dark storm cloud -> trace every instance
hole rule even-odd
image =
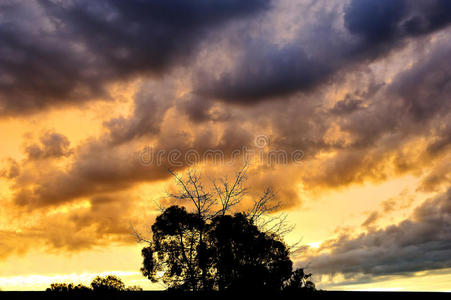
[[[419,131],[431,130],[431,134],[436,136],[436,142],[445,144],[449,131],[445,116],[451,112],[449,97],[451,90],[451,63],[447,58],[451,53],[451,43],[446,39],[437,43],[428,51],[427,55],[421,56],[409,68],[396,74],[391,83],[385,86],[371,99],[366,108],[356,112],[344,120],[350,125],[343,128],[363,138],[370,136],[374,139],[387,132],[393,132],[395,128],[403,130],[405,134],[415,134]],[[433,126],[423,126],[427,123],[420,124],[417,122],[430,122],[434,120],[438,123]],[[366,119],[365,123],[362,119],[358,120],[359,116]]]
[[[198,48],[214,56],[226,56],[236,68],[219,76],[219,82],[208,81],[215,76],[207,72],[198,82],[204,95],[187,92],[192,69],[144,83],[134,99],[134,108],[129,115],[111,118],[103,115],[105,134],[99,138],[89,137],[73,148],[66,137],[54,132],[46,132],[37,143],[25,144],[25,161],[6,160],[6,168],[0,168],[0,177],[8,180],[13,195],[10,203],[18,210],[34,213],[83,199],[92,203],[89,209],[43,219],[29,234],[31,238],[43,236],[53,248],[87,247],[113,239],[125,239],[127,228],[125,224],[130,191],[140,184],[167,180],[169,175],[164,160],[161,168],[139,164],[138,157],[143,144],[152,144],[155,150],[180,150],[182,158],[191,148],[201,153],[210,150],[224,152],[227,160],[232,150],[254,145],[255,134],[271,132],[268,149],[305,152],[305,167],[283,166],[258,168],[249,176],[252,191],[274,185],[285,208],[301,204],[299,185],[307,191],[341,187],[371,181],[383,181],[407,172],[414,175],[425,174],[419,190],[436,191],[450,183],[451,169],[449,162],[451,102],[451,71],[449,31],[426,44],[427,51],[413,54],[403,66],[405,55],[392,52],[396,59],[382,60],[387,53],[413,39],[445,27],[449,20],[449,5],[441,1],[351,1],[345,9],[328,11],[317,10],[326,2],[317,2],[313,25],[309,22],[292,41],[282,44],[263,34],[253,34],[251,40],[235,44],[237,53],[222,52],[220,47],[202,48],[211,41],[209,33],[212,27],[217,28],[227,20],[266,8],[268,1],[218,1],[231,8],[216,11],[211,1],[100,1],[44,2],[18,1],[0,5],[0,53],[0,114],[16,114],[66,102],[83,101],[94,96],[107,96],[105,84],[145,74],[162,75],[174,66],[187,64]],[[400,244],[407,233],[427,229],[425,218],[419,216],[383,230],[373,230],[382,213],[373,213],[363,224],[371,232],[358,238],[344,237],[332,242],[334,256],[313,257],[322,272],[334,272],[350,261],[348,274],[362,270],[369,273],[407,272],[403,266],[409,258],[421,269],[415,244],[426,252],[424,264],[435,268],[431,252],[440,260],[444,256],[436,247],[448,247],[433,228],[428,233],[434,241],[424,244],[416,238],[408,248]],[[247,107],[237,106],[210,98],[217,97],[239,102],[256,101],[270,96],[284,101],[268,101]],[[384,213],[409,206],[411,202],[387,202]],[[375,59],[382,59],[374,71],[357,67]],[[178,2],[187,14],[179,13],[168,4]],[[267,22],[277,28],[277,21],[266,19],[266,14],[255,22]],[[341,82],[347,95],[336,102],[335,96],[341,93]],[[205,64],[213,73],[217,69],[201,59],[196,63]],[[241,31],[232,42],[251,35]],[[179,85],[165,82],[181,80],[180,76],[188,78]],[[396,252],[400,250],[400,266],[396,264]],[[383,238],[395,240],[392,248]],[[337,29],[336,20],[343,22],[344,27]],[[313,92],[288,95],[299,90]],[[46,232],[41,228],[55,228],[54,232]],[[230,39],[230,32],[226,31],[223,38]],[[86,230],[94,230],[95,234],[86,235]],[[443,199],[434,204],[443,207]],[[324,89],[314,89],[325,82]],[[445,233],[438,224],[435,230]],[[180,171],[188,165],[173,168]],[[67,230],[76,232],[68,237]],[[127,196],[116,197],[121,192]]]
[[[199,79],[198,87],[200,94],[215,98],[224,99],[234,102],[250,102],[266,98],[291,94],[295,90],[309,90],[321,82],[331,74],[334,68],[332,62],[328,63],[311,57],[296,43],[286,46],[281,49],[264,41],[258,42],[254,45],[247,45],[244,55],[239,60],[236,71],[232,73],[223,73],[218,82],[209,82],[209,79]]]
[[[449,112],[451,105],[449,101],[449,97],[451,90],[451,63],[447,58],[451,53],[451,45],[448,41],[439,44],[424,58],[411,69],[399,74],[391,85],[389,93],[402,99],[402,107],[417,121],[424,121],[433,117],[444,115]]]
[[[360,35],[366,39],[369,43],[375,43],[392,38],[394,34],[397,25],[404,13],[405,9],[405,0],[384,0],[380,1],[372,0],[355,0],[350,2],[349,6],[345,10],[344,20],[345,22],[345,26],[349,31],[350,33]]]
[[[451,113],[451,104],[449,97],[451,90],[451,65],[448,58],[451,52],[451,44],[445,38],[429,49],[426,55],[420,56],[409,68],[396,74],[391,83],[380,87],[374,94],[346,96],[344,100],[339,101],[324,115],[315,124],[325,123],[327,128],[336,123],[349,139],[340,150],[339,144],[329,145],[338,151],[334,157],[323,160],[318,173],[305,176],[305,181],[313,186],[336,187],[364,181],[368,179],[383,180],[393,175],[399,175],[424,168],[433,168],[436,162],[444,158],[451,144],[449,120]],[[286,128],[281,126],[279,135],[286,137],[291,130],[286,123]],[[315,138],[325,140],[327,131],[317,133]],[[418,148],[411,148],[413,141]],[[317,119],[316,114],[309,119]],[[431,184],[437,181],[432,178]]]
[[[419,271],[447,268],[451,266],[451,189],[433,199],[428,200],[415,209],[411,217],[396,225],[391,225],[384,229],[377,230],[362,234],[357,237],[343,236],[335,240],[326,242],[323,246],[331,250],[330,254],[324,254],[307,258],[304,263],[310,263],[310,268],[318,274],[329,274],[342,273],[346,276],[362,275],[387,275],[413,273]]]
[[[166,113],[172,106],[176,98],[176,93],[177,87],[171,82],[149,82],[141,85],[138,92],[134,96],[134,108],[131,116],[126,117],[122,116],[104,122],[105,127],[108,129],[112,146],[121,144],[146,136],[155,136],[159,134],[161,125]]]
[[[180,150],[182,158],[190,148],[202,153],[210,149],[224,151],[226,159],[232,150],[252,145],[255,132],[267,126],[272,127],[271,148],[289,151],[303,150],[307,159],[315,160],[315,155],[323,151],[336,151],[336,155],[316,161],[319,167],[298,169],[296,180],[302,181],[306,188],[334,188],[371,180],[380,181],[413,170],[429,167],[439,159],[442,151],[432,150],[426,153],[405,146],[418,137],[426,137],[431,149],[446,149],[449,131],[442,129],[451,110],[448,100],[449,86],[440,82],[449,81],[447,58],[451,44],[445,41],[434,44],[427,56],[421,57],[406,70],[397,74],[391,84],[385,85],[371,82],[354,84],[359,91],[346,96],[331,107],[326,105],[328,98],[318,94],[299,101],[296,97],[289,97],[284,103],[276,101],[263,103],[251,109],[227,107],[213,115],[213,107],[226,104],[213,102],[200,111],[192,110],[191,104],[200,100],[191,94],[177,97],[177,84],[157,82],[145,84],[135,96],[135,107],[130,116],[115,118],[105,122],[108,134],[99,139],[88,140],[75,149],[69,165],[64,168],[57,166],[38,167],[40,173],[27,172],[20,166],[22,176],[15,178],[14,193],[14,203],[31,208],[62,204],[81,197],[86,197],[107,192],[126,190],[141,182],[149,182],[168,179],[167,167],[155,168],[141,165],[137,158],[141,146],[132,143],[140,140],[151,143],[155,150]],[[214,130],[213,116],[225,116],[221,133]],[[431,107],[422,117],[422,122],[417,122],[416,104]],[[328,132],[335,126],[344,133],[345,139]],[[162,129],[162,122],[171,114],[172,120]],[[292,192],[288,198],[296,199]],[[183,114],[188,114],[188,121]]]
[[[361,108],[362,108],[363,101],[359,99],[355,99],[347,95],[345,99],[337,101],[334,106],[330,111],[331,113],[339,115],[346,115],[355,111]]]
[[[229,111],[228,107],[224,106],[219,103],[215,102],[208,98],[193,94],[190,94],[177,101],[177,109],[186,114],[193,123],[200,123],[209,121],[218,122],[225,122],[230,121],[232,117]]]
[[[237,60],[234,69],[222,72],[218,79],[199,76],[197,84],[199,93],[212,97],[233,102],[248,103],[290,94],[300,91],[308,91],[331,80],[338,73],[342,76],[344,72],[377,59],[386,55],[393,49],[404,45],[407,39],[425,35],[445,27],[451,22],[451,3],[445,0],[427,1],[380,0],[355,0],[340,8],[344,13],[338,11],[332,13],[324,9],[315,13],[316,21],[302,27],[297,37],[285,44],[273,43],[267,40],[258,41],[248,36],[243,42],[243,51]],[[344,28],[336,27],[343,16]]]
[[[201,40],[214,28],[230,20],[259,12],[269,7],[269,0],[220,0],[216,1],[202,0],[195,1],[173,0],[124,1],[112,0],[89,1],[77,0],[64,2],[47,0],[49,1],[8,1],[0,3],[0,115],[20,114],[41,109],[56,104],[89,100],[96,97],[107,97],[106,84],[141,74],[160,74],[176,64],[185,63]]]

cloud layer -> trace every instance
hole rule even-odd
[[[134,76],[150,74],[159,75],[171,67],[186,63],[193,54],[198,44],[216,28],[234,19],[250,16],[269,8],[269,0],[259,0],[239,1],[235,0],[205,1],[156,0],[146,1],[127,1],[103,0],[94,2],[81,0],[65,2],[47,0],[45,1],[6,1],[1,4],[0,25],[2,38],[0,42],[0,66],[2,73],[0,80],[0,115],[22,114],[66,103],[79,103],[95,98],[109,98],[107,85],[122,80],[127,80]]]
[[[442,269],[451,267],[451,189],[437,197],[429,200],[416,208],[411,216],[398,224],[389,226],[383,229],[371,230],[356,237],[346,235],[326,242],[321,246],[330,250],[328,254],[313,255],[300,264],[309,264],[310,268],[319,274],[333,274],[342,273],[349,277],[371,275],[375,276],[408,274],[420,271]]]
[[[275,43],[270,40],[253,39],[247,35],[243,41],[245,46],[232,71],[224,71],[217,80],[198,83],[200,92],[216,98],[245,104],[295,93],[301,91],[307,92],[331,80],[333,76],[357,67],[361,64],[367,64],[382,56],[387,55],[390,51],[403,45],[410,39],[420,37],[447,26],[451,21],[451,5],[446,1],[420,1],[412,2],[401,0],[392,1],[364,0],[355,0],[341,7],[333,6],[334,11],[324,9],[313,13],[314,22],[304,22],[294,38],[285,44]],[[344,22],[344,27],[336,25]],[[322,1],[320,6],[327,6]]]
[[[10,189],[3,196],[1,214],[7,220],[20,219],[14,226],[0,223],[0,234],[7,242],[0,245],[0,255],[30,249],[33,238],[53,249],[79,250],[112,242],[130,243],[128,222],[140,214],[143,200],[135,194],[140,186],[165,182],[169,179],[168,167],[181,172],[190,165],[184,158],[191,150],[201,155],[209,151],[219,151],[229,160],[237,149],[289,152],[302,151],[304,164],[298,165],[285,161],[273,164],[253,164],[249,176],[252,195],[268,185],[275,186],[285,209],[303,205],[303,193],[320,193],[369,182],[384,182],[407,174],[419,180],[418,192],[437,196],[416,208],[411,219],[377,230],[373,227],[385,212],[375,212],[362,222],[367,233],[357,236],[344,236],[323,245],[332,251],[328,254],[311,254],[312,267],[322,274],[344,273],[348,276],[359,274],[383,275],[449,267],[450,192],[438,195],[448,189],[451,176],[451,100],[451,38],[451,6],[449,1],[362,0],[358,1],[178,0],[119,1],[111,0],[91,1],[77,0],[64,2],[48,1],[1,1],[0,10],[0,118],[19,121],[45,118],[50,111],[63,111],[68,107],[95,113],[99,134],[88,133],[80,139],[49,123],[24,137],[20,155],[1,156],[0,178]],[[141,163],[140,154],[146,145],[165,153],[159,165]],[[133,82],[137,88],[124,100],[116,97],[113,85]],[[210,174],[230,175],[234,171],[214,164],[211,159],[200,159]],[[113,112],[101,108],[95,100],[103,100],[118,108]],[[175,149],[182,159],[171,165],[168,154]],[[261,134],[268,138],[262,147],[254,142]],[[386,202],[387,210],[395,204]],[[131,107],[123,110],[124,102]]]

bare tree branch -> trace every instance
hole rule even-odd
[[[135,230],[134,226],[131,224],[130,223],[130,228],[133,234],[136,238],[138,243],[145,242],[149,244],[152,244],[152,241],[145,238]]]

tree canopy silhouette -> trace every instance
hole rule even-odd
[[[285,288],[306,288],[305,277],[300,282],[297,277],[301,271],[292,271],[293,264],[289,257],[294,248],[284,244],[283,235],[291,230],[291,226],[286,225],[285,218],[280,216],[272,217],[267,215],[279,208],[275,193],[268,187],[261,196],[254,200],[249,210],[240,213],[234,209],[247,194],[245,185],[247,165],[230,182],[226,179],[221,180],[219,184],[213,180],[210,190],[204,186],[199,175],[190,171],[186,179],[172,173],[179,187],[178,193],[169,194],[175,201],[191,202],[192,211],[188,211],[185,207],[174,205],[162,210],[152,227],[152,239],[148,240],[137,234],[138,240],[150,243],[142,251],[143,261],[142,274],[154,282],[161,281],[170,288],[191,291],[202,291],[215,290],[224,291],[248,289],[279,291]],[[315,288],[310,284],[308,288]]]
[[[277,290],[281,288],[284,282],[290,278],[292,270],[292,264],[287,246],[274,235],[260,231],[246,215],[239,213],[232,215],[220,215],[207,222],[194,213],[188,213],[185,208],[177,206],[171,206],[158,217],[152,227],[153,239],[151,245],[141,250],[144,260],[142,270],[143,274],[153,281],[162,279],[169,287],[186,290],[233,290],[245,287],[252,288]],[[203,237],[202,243],[199,243],[199,237],[202,231]]]
[[[113,275],[109,275],[105,277],[103,277],[97,276],[91,283],[92,290],[98,292],[120,291],[124,291],[126,289],[125,285],[121,279]]]
[[[258,290],[266,289],[273,290],[280,290],[284,282],[290,277],[292,269],[292,263],[289,257],[289,251],[287,247],[277,236],[262,232],[243,213],[238,213],[232,216],[228,215],[220,216],[213,219],[209,233],[213,265],[216,270],[216,275],[215,282],[219,290],[242,290],[246,288]]]

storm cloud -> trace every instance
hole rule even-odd
[[[337,239],[325,242],[324,246],[330,249],[330,253],[308,257],[302,264],[309,264],[311,269],[320,274],[331,274],[342,273],[350,277],[358,275],[372,275],[379,276],[383,275],[406,274],[420,271],[446,268],[451,267],[451,188],[449,190],[433,199],[428,200],[416,208],[410,218],[403,221],[396,225],[391,225],[383,229],[371,230],[356,237],[348,236],[342,236]]]
[[[48,0],[44,1],[3,1],[0,5],[0,115],[10,115],[28,113],[64,103],[79,103],[98,98],[109,99],[107,85],[139,75],[160,75],[174,66],[185,64],[201,41],[213,30],[228,21],[260,12],[269,8],[269,0],[251,0],[247,1],[229,0],[210,1],[206,0],[194,1],[167,0],[131,1],[121,1],[111,0],[91,1],[79,0],[64,2]]]
[[[10,190],[2,195],[0,212],[5,224],[0,229],[0,234],[6,242],[0,245],[0,255],[7,255],[14,243],[19,252],[22,243],[25,252],[38,239],[49,247],[66,251],[85,249],[113,241],[133,243],[128,228],[130,218],[137,218],[141,212],[154,213],[152,203],[145,209],[139,208],[154,195],[137,195],[141,188],[169,182],[167,155],[159,166],[142,164],[139,160],[141,151],[146,146],[165,151],[177,150],[182,160],[171,169],[182,172],[190,165],[182,158],[190,151],[220,151],[227,160],[234,150],[255,147],[255,136],[265,135],[269,142],[260,149],[304,153],[302,166],[286,163],[252,166],[249,173],[250,195],[257,196],[266,186],[275,186],[283,209],[297,207],[315,198],[310,195],[370,183],[380,183],[404,176],[418,178],[418,192],[439,193],[449,187],[451,134],[451,80],[450,1],[271,1],[267,0],[131,1],[49,1],[0,1],[0,126],[7,137],[11,128],[24,135],[25,131],[38,132],[35,139],[26,137],[22,144],[20,137],[7,148],[22,153],[7,153],[1,158],[0,183]],[[331,254],[311,253],[305,260],[320,274],[358,274],[387,275],[450,267],[450,191],[418,207],[409,219],[385,228],[376,227],[388,212],[410,208],[413,202],[410,198],[385,202],[383,210],[368,214],[367,220],[358,220],[367,232],[358,236],[342,236],[322,245],[331,249]],[[63,104],[70,104],[76,118],[93,126],[92,131],[82,132],[72,126],[71,112],[64,111]],[[208,160],[200,160],[213,178],[233,173]],[[122,94],[111,88],[115,83],[130,83],[134,86]],[[7,223],[17,218],[16,227],[23,231],[16,234]],[[93,103],[96,98],[110,101]]]
[[[276,96],[284,96],[298,92],[308,92],[333,80],[337,80],[336,76],[342,77],[344,73],[376,60],[388,54],[393,50],[406,45],[409,39],[419,38],[449,25],[451,21],[451,4],[445,0],[430,1],[378,0],[355,0],[343,5],[319,2],[311,3],[308,7],[312,12],[314,22],[304,22],[299,19],[301,25],[295,37],[287,42],[272,41],[270,37],[264,40],[246,36],[242,41],[242,50],[233,68],[222,72],[219,77],[198,78],[198,93],[222,100],[244,104],[254,103],[267,99],[281,99]],[[315,10],[315,6],[323,8]],[[326,8],[332,6],[331,10]]]

